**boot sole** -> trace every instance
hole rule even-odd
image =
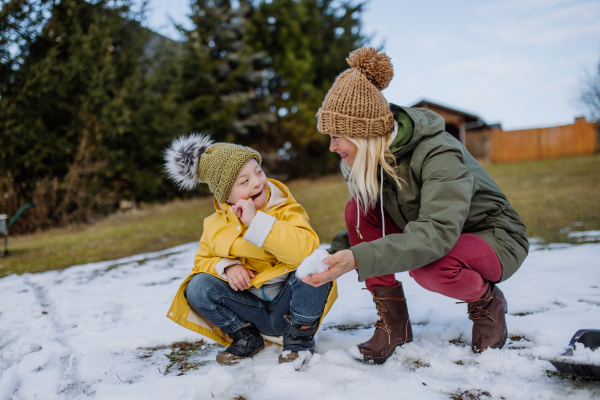
[[[505,330],[502,342],[497,346],[499,347],[493,347],[495,348],[502,349],[505,345],[507,341],[508,337],[508,331],[506,321],[505,322]],[[505,314],[509,313],[508,312],[508,307],[506,299],[505,300]]]
[[[505,345],[507,341],[508,337],[508,333],[507,324],[505,320],[505,331],[503,340],[501,344],[496,348],[502,349]],[[506,298],[504,299],[505,303],[505,314],[509,313],[508,312],[508,303],[506,299]]]
[[[229,353],[232,356],[224,360],[219,360],[218,355],[216,361],[221,365],[234,365],[240,362],[245,359],[251,358],[265,348],[265,344],[263,341],[263,345],[248,356],[247,357],[243,357],[239,356]],[[221,354],[220,352],[219,355]]]
[[[413,342],[412,338],[411,340],[395,345],[388,354],[385,358],[371,358],[363,357],[363,359],[357,359],[357,360],[367,364],[374,364],[379,365],[385,363],[389,357],[390,358],[393,355],[397,347],[400,347],[405,344],[408,343]]]

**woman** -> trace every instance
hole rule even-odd
[[[338,153],[342,159],[341,167],[351,195],[345,210],[347,230],[337,235],[332,242],[332,255],[324,260],[331,267],[325,272],[302,279],[313,286],[325,284],[354,269],[371,292],[380,318],[372,338],[358,346],[366,362],[384,363],[396,347],[412,340],[412,333],[402,285],[395,280],[393,273],[407,271],[416,282],[428,290],[468,303],[469,318],[473,321],[472,350],[478,353],[488,348],[503,348],[507,338],[505,316],[506,300],[496,284],[509,278],[520,266],[527,255],[529,246],[524,225],[508,200],[488,174],[457,140],[444,130],[444,119],[430,110],[389,105],[380,91],[387,87],[393,76],[392,62],[385,54],[371,48],[362,48],[352,52],[347,60],[351,67],[338,76],[317,114],[319,131],[330,136],[330,151]]]

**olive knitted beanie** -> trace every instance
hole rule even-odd
[[[352,137],[364,137],[391,134],[394,128],[394,119],[388,103],[381,93],[389,84],[393,76],[393,68],[390,58],[384,53],[379,53],[379,50],[364,47],[353,51],[346,60],[351,67],[338,76],[325,98],[317,114],[317,128],[321,133]]]
[[[254,158],[261,165],[262,159],[258,152],[248,147],[229,143],[213,143],[209,135],[191,134],[191,135],[175,139],[165,153],[165,169],[171,179],[182,189],[193,190],[199,182],[208,184],[209,189],[219,203],[225,203],[234,181],[241,168],[250,160]]]

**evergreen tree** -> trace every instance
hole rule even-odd
[[[68,220],[87,221],[95,211],[106,212],[113,208],[126,181],[123,151],[120,147],[124,138],[131,130],[131,109],[127,106],[143,74],[139,64],[144,54],[145,35],[140,23],[140,15],[132,11],[131,2],[102,0],[91,3],[80,0],[69,0],[53,4],[39,34],[32,40],[31,33],[41,18],[31,18],[32,26],[21,29],[24,33],[12,29],[14,36],[22,37],[20,57],[3,60],[3,71],[10,69],[9,77],[4,76],[0,104],[0,170],[3,175],[10,173],[10,179],[4,181],[3,185],[14,184],[10,191],[18,198],[17,204],[31,199],[36,193],[52,191],[53,204],[47,204],[29,215],[49,225]],[[3,21],[19,20],[22,12],[34,2],[22,1],[19,7],[12,7],[12,13],[2,15]],[[39,2],[37,6],[40,10],[46,2]]]
[[[277,122],[271,124],[260,145],[261,149],[278,154],[273,158],[279,171],[286,171],[285,177],[300,177],[330,173],[336,170],[336,159],[328,150],[328,137],[319,133],[316,128],[315,114],[337,75],[348,67],[345,59],[351,51],[365,44],[366,39],[361,33],[360,15],[363,8],[363,3],[354,4],[350,1],[336,2],[329,0],[274,0],[270,2],[261,2],[249,20],[247,32],[247,43],[257,51],[267,54],[266,63],[267,70],[266,77],[259,91],[278,115]]]
[[[35,42],[42,28],[46,18],[45,16],[49,11],[52,6],[52,2],[48,0],[0,0],[0,96],[7,90],[14,78],[15,73],[28,55],[30,46]]]
[[[12,215],[24,201],[37,200],[41,203],[24,217],[13,231],[29,231],[70,221],[88,221],[96,213],[112,212],[120,200],[155,201],[182,195],[166,180],[162,171],[162,152],[174,137],[196,130],[211,133],[215,140],[251,145],[261,152],[270,176],[282,179],[334,172],[336,159],[327,150],[327,138],[316,131],[314,116],[337,74],[347,68],[345,57],[366,40],[360,33],[361,4],[323,0],[277,0],[262,2],[219,0],[191,0],[191,30],[178,26],[184,40],[175,42],[144,29],[144,6],[140,12],[132,12],[133,0],[0,0],[0,175],[0,210]]]
[[[274,121],[274,114],[268,110],[268,105],[264,100],[257,98],[256,89],[260,87],[263,77],[263,55],[253,52],[245,41],[245,33],[247,16],[252,10],[252,6],[244,1],[239,2],[239,6],[234,8],[229,0],[192,0],[191,5],[192,12],[190,16],[193,27],[189,29],[178,27],[184,38],[182,48],[181,59],[177,61],[181,68],[180,79],[175,90],[185,131],[204,131],[211,134],[216,140],[247,144],[252,144],[255,137],[260,135],[267,127],[267,123]]]

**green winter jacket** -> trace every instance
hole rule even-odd
[[[372,277],[417,269],[446,255],[456,243],[461,233],[467,233],[479,236],[488,242],[497,254],[502,266],[502,282],[514,274],[527,256],[529,245],[524,224],[506,197],[482,166],[471,156],[461,143],[445,131],[445,119],[429,109],[400,107],[392,104],[391,109],[401,128],[414,130],[409,142],[396,149],[392,144],[392,152],[396,159],[398,175],[405,181],[400,191],[388,176],[384,177],[383,196],[384,208],[399,227],[404,230],[402,234],[391,234],[380,239],[350,247],[346,231],[340,232],[332,242],[331,252],[349,248],[355,257],[360,282]],[[413,126],[405,121],[407,114],[413,122]]]

